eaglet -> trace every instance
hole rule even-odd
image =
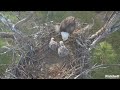
[[[60,43],[60,47],[58,49],[58,53],[59,57],[64,57],[68,55],[69,53],[69,51],[65,46],[63,42],[63,41],[58,42]]]
[[[52,37],[49,43],[49,48],[54,51],[57,51],[58,47],[58,43],[56,41],[55,42],[53,37]]]

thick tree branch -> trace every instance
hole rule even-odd
[[[31,11],[29,16],[19,21],[15,24],[14,24],[1,13],[0,14],[0,19],[6,26],[10,28],[10,30],[21,35],[24,34],[22,32],[18,30],[18,26],[19,27],[24,23],[26,22],[32,17],[33,13],[32,11]]]
[[[14,27],[15,25],[8,19],[1,13],[0,14],[0,19],[2,22],[3,23],[9,28],[10,28],[11,31],[21,35],[22,33],[22,32],[18,30]]]
[[[18,28],[17,26],[18,26],[26,22],[26,21],[30,19],[33,13],[32,11],[31,13],[30,16],[27,17],[28,17],[20,21],[20,22],[18,22],[17,24],[14,24],[1,13],[0,13],[0,19],[7,27],[10,28],[10,30],[15,33],[13,34],[13,36],[16,42],[19,43],[19,45],[21,45],[21,47],[24,47],[24,49],[29,48],[29,47],[32,48],[34,45],[32,45],[32,42],[35,42],[25,35],[24,33],[22,33]],[[4,34],[5,35],[5,33]],[[8,35],[6,34],[6,35]],[[3,36],[2,36],[3,37]],[[6,36],[7,37],[7,36]],[[9,37],[10,37],[10,36]]]
[[[120,12],[116,12],[114,11],[111,15],[106,23],[99,31],[92,35],[89,39],[91,41],[91,45],[90,50],[96,45],[96,43],[100,41],[101,39],[106,37],[110,34],[120,29]]]

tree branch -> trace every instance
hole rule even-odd
[[[14,27],[15,25],[8,19],[1,13],[0,14],[0,19],[2,22],[3,23],[8,27],[9,27],[11,31],[17,33],[21,35],[22,33],[22,32],[18,30]]]
[[[100,68],[106,68],[112,66],[120,66],[120,64],[102,64],[98,65],[95,65],[91,67],[91,68],[84,71],[75,77],[73,78],[76,79],[82,75],[86,73],[87,74],[92,71]]]
[[[108,35],[120,29],[120,12],[115,11],[117,12],[114,11],[111,15],[106,23],[99,31],[92,35],[89,39],[91,42],[91,47],[89,49],[91,50],[96,44],[98,42],[103,38],[107,37]]]
[[[33,10],[32,12],[31,10],[30,15],[23,19],[17,22],[14,27],[16,28],[20,27],[23,23],[27,22],[33,15]]]
[[[13,33],[9,32],[0,32],[0,38],[10,38],[14,39]]]

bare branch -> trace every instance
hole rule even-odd
[[[30,15],[23,19],[17,22],[14,27],[16,28],[20,27],[23,23],[27,22],[33,15],[33,10],[32,12],[31,10]]]
[[[21,32],[14,27],[15,25],[8,19],[1,13],[0,14],[0,19],[6,26],[10,28],[11,31],[17,33],[21,35],[23,33]]]
[[[101,64],[96,66],[96,63],[95,65],[91,67],[91,68],[84,71],[75,77],[73,78],[76,79],[82,75],[85,74],[87,74],[92,71],[96,69],[102,68],[106,68],[112,66],[120,66],[120,64]]]
[[[120,13],[118,12],[113,12],[104,26],[97,32],[90,37],[89,40],[91,40],[91,47],[88,49],[90,50],[95,46],[97,42],[99,42],[101,39],[106,37],[110,34],[120,29]]]
[[[13,25],[10,20],[5,17],[1,12],[0,14],[0,19],[7,27],[11,27]]]

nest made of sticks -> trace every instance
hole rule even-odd
[[[56,38],[55,39],[55,41],[60,42],[58,41],[62,40],[61,36],[55,32],[55,29],[53,24],[46,23],[48,24],[46,25],[41,25],[40,28],[39,32],[30,36],[26,36],[20,40],[22,42],[16,42],[19,49],[19,50],[25,51],[25,53],[22,53],[20,59],[18,63],[13,65],[13,63],[6,71],[5,78],[11,78],[16,79],[14,78],[27,79],[33,78],[36,79],[48,79],[50,78],[55,79],[59,79],[72,78],[79,73],[82,69],[84,65],[83,64],[89,55],[87,47],[86,37],[87,37],[86,33],[83,31],[82,30],[79,34],[71,36],[68,40],[64,42],[66,47],[68,48],[70,52],[69,56],[68,56],[64,58],[60,58],[57,53],[50,50],[48,45],[51,38],[52,37]],[[81,41],[82,46],[79,45],[76,41],[77,39],[80,43]],[[29,45],[29,47],[26,51],[26,49]],[[31,51],[30,46],[32,47],[32,49]],[[21,47],[26,47],[24,49]],[[16,36],[18,36],[17,34]],[[22,51],[18,51],[20,52]]]

